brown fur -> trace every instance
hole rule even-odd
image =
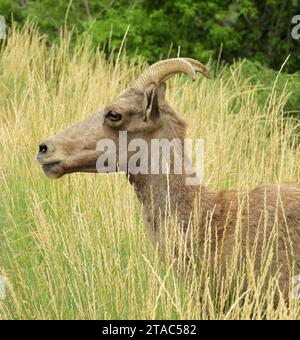
[[[243,256],[254,256],[256,273],[260,273],[264,246],[264,240],[268,240],[274,231],[279,235],[275,246],[271,269],[274,274],[279,270],[281,274],[280,283],[282,289],[287,287],[293,274],[300,274],[300,185],[270,185],[260,186],[248,192],[239,193],[235,191],[214,193],[201,186],[187,186],[185,182],[186,174],[176,175],[171,171],[169,177],[163,174],[153,175],[133,175],[129,173],[128,177],[135,190],[143,208],[143,216],[150,238],[155,245],[164,248],[161,222],[166,218],[167,206],[171,209],[167,212],[176,216],[179,223],[187,229],[195,208],[196,199],[200,212],[200,232],[207,228],[207,221],[210,219],[211,233],[217,237],[212,238],[212,247],[221,254],[225,276],[226,262],[233,250],[237,225],[241,227]],[[183,140],[185,136],[186,124],[165,101],[165,83],[157,89],[156,100],[158,107],[153,108],[153,116],[146,121],[144,113],[147,100],[144,93],[131,89],[126,91],[104,110],[96,113],[86,120],[44,141],[48,148],[47,152],[37,156],[38,161],[43,165],[45,173],[52,178],[58,178],[65,174],[77,171],[96,172],[95,164],[100,152],[95,150],[97,141],[103,138],[112,138],[118,145],[118,130],[124,130],[128,132],[129,140],[137,137],[142,138],[149,144],[152,138],[179,138]],[[119,123],[111,121],[106,117],[109,111],[117,112],[122,115],[122,119]],[[201,249],[204,245],[200,243],[197,247]],[[290,265],[294,265],[294,271],[290,269]],[[169,203],[167,198],[169,192]]]

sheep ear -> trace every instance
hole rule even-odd
[[[164,82],[158,87],[157,92],[157,96],[159,105],[165,104],[165,97],[166,89],[167,87],[166,82]]]
[[[162,83],[158,88],[154,84],[150,84],[146,90],[144,94],[143,110],[144,114],[144,120],[147,121],[151,119],[154,120],[158,119],[160,115],[160,111],[159,106],[165,102],[166,83]]]

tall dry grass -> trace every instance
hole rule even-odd
[[[299,316],[299,302],[291,300],[287,305],[282,299],[274,305],[274,278],[266,276],[267,289],[263,288],[260,281],[250,283],[246,292],[243,284],[245,275],[251,276],[251,258],[245,268],[233,268],[230,280],[218,286],[217,276],[212,277],[210,269],[213,264],[208,260],[202,265],[201,278],[189,272],[189,289],[185,284],[185,278],[175,276],[169,264],[163,264],[151,246],[145,234],[139,205],[132,188],[122,174],[110,175],[74,174],[53,182],[46,178],[34,158],[40,140],[82,119],[110,101],[131,82],[145,65],[136,60],[129,62],[124,54],[119,55],[116,62],[106,61],[100,52],[92,52],[87,41],[70,52],[70,33],[62,35],[60,44],[50,47],[34,28],[27,26],[21,30],[13,29],[0,54],[0,131],[1,141],[0,186],[0,272],[8,279],[7,299],[0,302],[0,319],[153,319],[157,318],[194,319],[281,319],[293,319]],[[297,134],[298,122],[284,117],[283,108],[289,93],[276,93],[276,84],[270,84],[270,95],[264,106],[258,106],[256,99],[259,88],[251,86],[243,76],[241,62],[229,67],[217,69],[213,80],[208,81],[201,79],[193,83],[184,77],[177,77],[169,81],[168,99],[189,123],[189,136],[205,140],[205,185],[212,190],[232,188],[246,189],[262,183],[300,182],[300,153]],[[263,260],[268,265],[268,252]],[[209,248],[209,236],[204,245]]]

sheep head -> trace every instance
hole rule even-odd
[[[113,141],[118,151],[119,131],[126,131],[128,136],[128,141],[133,138],[140,138],[148,141],[162,129],[164,125],[172,115],[164,110],[165,102],[166,80],[175,74],[180,73],[184,73],[189,75],[195,81],[197,71],[210,78],[209,71],[199,62],[195,60],[186,58],[176,58],[158,62],[147,68],[129,88],[103,109],[95,113],[83,121],[41,142],[36,159],[41,164],[46,175],[51,178],[55,179],[69,173],[78,172],[97,172],[96,163],[102,151],[97,150],[97,142],[105,139],[109,139]],[[121,156],[117,154],[116,156],[117,160]],[[118,171],[117,167],[113,170]]]

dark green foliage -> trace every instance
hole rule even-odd
[[[56,40],[59,35],[59,29],[67,22],[67,27],[75,27],[80,36],[90,35],[95,46],[104,45],[108,48],[119,48],[125,32],[130,23],[130,29],[126,49],[130,56],[137,52],[151,62],[161,57],[176,56],[180,45],[181,54],[207,61],[210,56],[217,58],[222,46],[222,59],[227,62],[231,62],[235,58],[246,58],[260,62],[274,69],[279,69],[287,56],[292,54],[284,70],[292,73],[299,70],[300,58],[300,40],[293,40],[291,34],[292,26],[292,17],[300,13],[300,5],[299,0],[216,0],[203,1],[181,0],[151,1],[141,0],[72,0],[0,0],[0,13],[10,22],[12,12],[14,20],[23,24],[28,16],[33,18],[38,24],[42,32],[49,36],[50,41]]]
[[[0,0],[0,15],[4,15],[9,25],[12,19],[23,25],[28,17],[38,24],[40,31],[48,36],[50,42],[57,41],[61,27],[74,28],[79,39],[91,39],[93,47],[99,47],[108,53],[120,48],[126,31],[130,25],[125,46],[127,54],[131,56],[137,53],[151,63],[162,58],[173,57],[179,54],[196,58],[206,63],[211,56],[215,60],[220,58],[224,62],[231,62],[235,59],[242,58],[248,59],[243,68],[245,75],[250,77],[253,83],[271,87],[278,74],[271,69],[279,70],[289,54],[290,56],[277,83],[276,89],[282,90],[288,80],[287,89],[293,94],[285,109],[289,111],[300,111],[300,74],[290,76],[285,73],[294,73],[299,70],[300,60],[300,40],[293,40],[291,35],[293,15],[300,15],[300,0],[213,0],[205,1],[179,0],[153,1],[141,0],[72,0]],[[261,101],[265,100],[262,90]]]
[[[278,76],[278,72],[264,66],[258,62],[245,61],[243,64],[243,75],[247,78],[249,78],[252,84],[258,85],[262,86],[258,93],[258,99],[260,105],[264,105],[275,83],[276,84],[275,89],[277,93],[281,93],[285,90],[290,94],[289,98],[285,107],[286,114],[296,114],[299,118],[300,108],[300,72],[290,75],[291,74],[281,73]]]

